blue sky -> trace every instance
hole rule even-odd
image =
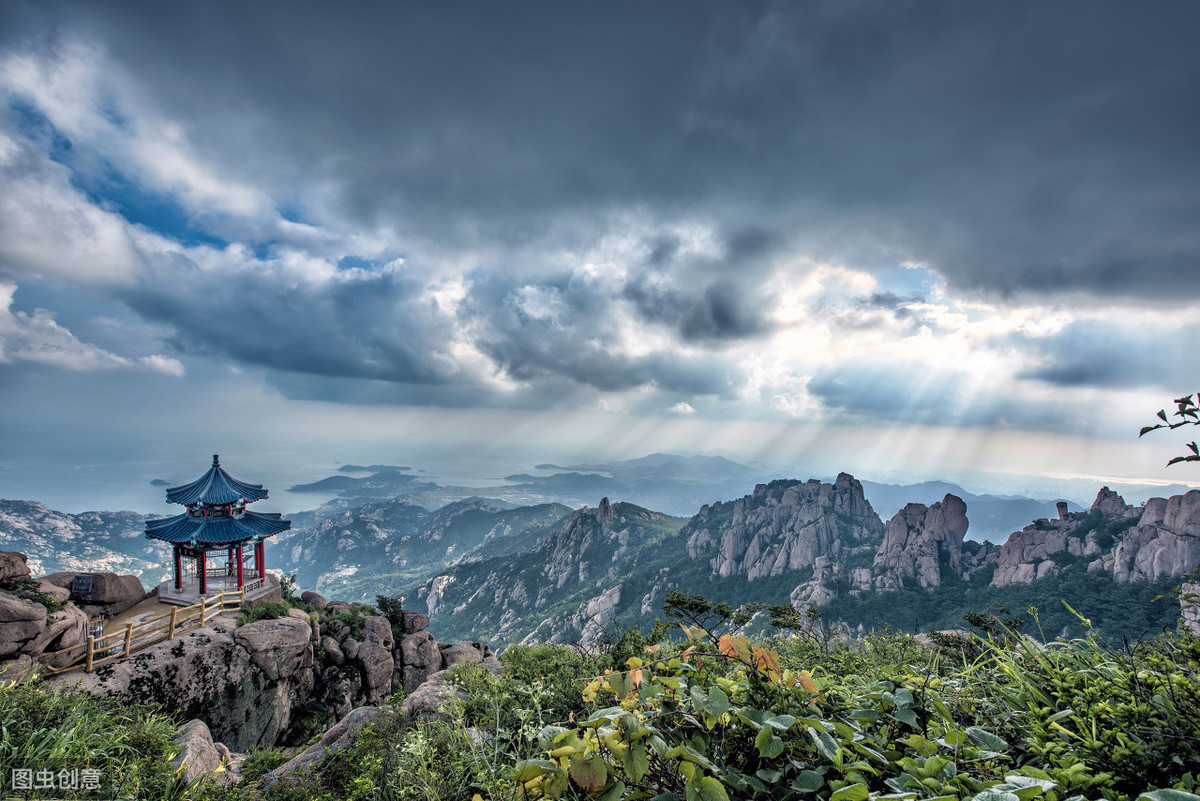
[[[1200,109],[1190,100],[1200,77],[1195,4],[1043,3],[674,3],[397,5],[364,3],[336,11],[321,3],[5,3],[0,19],[0,497],[56,498],[62,507],[102,504],[111,483],[143,484],[181,461],[202,469],[211,453],[282,477],[343,462],[428,463],[461,477],[510,464],[632,458],[657,450],[719,454],[778,470],[893,480],[943,477],[989,487],[1035,486],[1056,478],[1190,482],[1186,469],[1163,469],[1178,442],[1135,437],[1157,410],[1196,387],[1200,240]]]

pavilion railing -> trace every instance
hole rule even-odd
[[[58,651],[42,654],[39,658],[45,672],[51,675],[82,669],[90,673],[95,666],[106,662],[127,657],[133,652],[165,640],[173,639],[177,633],[195,627],[202,627],[217,614],[237,608],[245,602],[246,588],[233,592],[221,592],[190,606],[173,608],[169,614],[138,623],[129,622],[114,632],[101,636],[88,635],[85,642]],[[49,662],[74,652],[80,652],[63,665],[53,666]]]
[[[205,569],[206,586],[223,585],[228,588],[236,578],[236,570],[223,567],[215,569]],[[257,576],[254,570],[248,568],[244,573],[243,586],[248,590],[252,590],[262,585],[265,579],[261,576]],[[190,573],[185,576],[182,588],[176,590],[172,584],[169,591],[177,594],[194,591],[199,582],[196,574]]]

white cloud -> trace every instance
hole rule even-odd
[[[690,404],[681,401],[668,408],[667,411],[674,414],[681,415],[687,415],[694,414],[696,410]]]
[[[44,309],[36,309],[33,313],[13,312],[11,308],[17,286],[11,283],[0,283],[0,363],[32,362],[75,371],[140,368],[176,376],[184,375],[183,365],[175,359],[156,354],[134,359],[126,358],[80,340],[70,331],[57,323],[52,314]]]
[[[93,283],[127,283],[140,263],[140,258],[123,219],[94,205],[71,185],[67,168],[50,161],[31,147],[0,133],[0,248],[0,268],[11,273],[65,278]]]

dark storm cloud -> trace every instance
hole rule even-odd
[[[476,274],[458,316],[478,348],[489,356],[511,380],[537,383],[564,378],[599,391],[616,392],[649,386],[668,392],[729,397],[735,392],[738,373],[716,356],[688,357],[660,350],[634,356],[627,353],[626,335],[638,335],[638,329],[625,330],[638,319],[624,314],[613,298],[586,280],[575,278],[529,285],[502,274]]]
[[[202,271],[180,258],[168,275],[165,271],[122,293],[123,300],[145,319],[169,324],[174,330],[173,344],[183,352],[227,356],[240,362],[311,375],[358,378],[411,383],[444,383],[460,378],[457,364],[444,351],[455,330],[446,312],[401,270],[386,270],[341,280],[306,280],[300,275],[279,275],[268,262],[240,270]]]
[[[1020,346],[1031,351],[1042,363],[1023,372],[1017,377],[1037,380],[1064,387],[1087,386],[1114,389],[1154,387],[1178,393],[1189,389],[1180,381],[1192,381],[1200,371],[1200,357],[1193,346],[1200,334],[1200,325],[1160,327],[1084,321],[1070,324],[1055,334],[1043,338],[1022,337],[1017,340]]]
[[[452,250],[461,244],[587,241],[588,223],[614,209],[638,207],[664,218],[698,215],[728,229],[753,224],[784,232],[789,245],[824,257],[923,261],[947,277],[951,286],[1011,294],[1081,290],[1101,296],[1196,297],[1200,206],[1200,106],[1190,101],[1200,80],[1200,51],[1192,41],[1200,10],[1194,3],[897,3],[702,4],[686,3],[379,5],[345,13],[317,3],[91,4],[5,4],[5,45],[51,47],[65,35],[97,40],[185,127],[198,153],[296,203],[300,215],[342,215],[363,225],[385,225]],[[682,325],[699,337],[740,331],[738,318],[717,311]],[[297,181],[330,188],[320,202],[295,189]],[[671,243],[664,240],[658,258],[670,258]]]

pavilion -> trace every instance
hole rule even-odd
[[[211,468],[192,483],[166,489],[167,502],[182,504],[187,509],[183,514],[146,521],[145,537],[171,543],[173,548],[173,581],[162,583],[159,593],[160,601],[188,605],[215,591],[246,589],[247,599],[265,595],[279,585],[265,571],[265,539],[290,528],[290,521],[281,519],[280,513],[260,513],[246,510],[247,504],[267,497],[268,493],[262,486],[237,480],[220,467],[218,455],[214,455]],[[248,544],[252,547],[252,557],[246,553]]]

